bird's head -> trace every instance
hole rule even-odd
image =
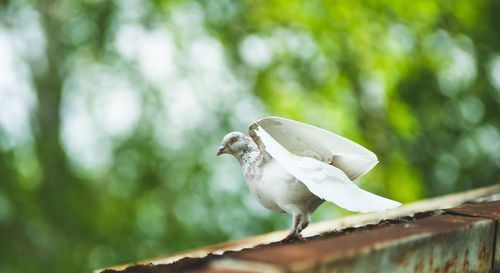
[[[217,156],[224,154],[231,154],[237,157],[244,153],[244,152],[248,151],[250,145],[252,141],[249,137],[240,132],[232,132],[225,135],[219,148],[217,152]]]

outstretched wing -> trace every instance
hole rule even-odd
[[[263,128],[269,134],[281,145],[294,154],[307,157],[311,157],[334,166],[340,169],[353,181],[365,174],[375,166],[378,162],[377,156],[372,152],[358,144],[348,139],[323,129],[296,121],[278,117],[266,117],[254,123],[250,126],[249,133],[261,149],[261,144],[259,139],[255,137],[255,129],[259,126]]]
[[[299,152],[292,152],[287,149],[285,145],[277,142],[267,131],[268,127],[283,126],[283,123],[279,124],[275,123],[283,120],[290,122],[292,121],[280,118],[267,118],[256,122],[257,125],[253,124],[250,129],[252,136],[259,146],[272,156],[281,166],[299,180],[303,182],[312,193],[325,200],[332,202],[345,209],[360,212],[367,212],[384,211],[399,206],[399,202],[384,198],[363,190],[354,184],[349,178],[345,171],[326,163],[322,159],[329,154],[322,150],[324,146],[319,145],[315,142],[316,146],[307,147],[307,143],[312,142],[309,140],[299,140],[301,143],[294,145],[289,142],[287,144]],[[365,173],[374,166],[370,166],[366,171],[366,164],[364,168],[361,172],[360,167],[347,169],[352,171],[358,177]],[[359,149],[359,153],[355,153],[351,156],[354,158],[367,151],[374,156],[375,155],[359,145],[354,143],[354,148]],[[267,120],[266,129],[259,125],[262,120]],[[352,145],[353,142],[339,136],[343,140],[349,141],[347,143]],[[343,162],[347,165],[350,159],[348,159]],[[274,123],[270,125],[269,121]],[[316,129],[320,128],[312,127]]]

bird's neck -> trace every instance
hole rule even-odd
[[[238,159],[242,168],[244,175],[245,179],[247,183],[254,178],[255,174],[256,174],[257,168],[260,164],[262,157],[260,152],[258,148],[256,146],[255,149],[252,149],[241,154],[241,155]]]
[[[234,155],[237,159],[242,167],[244,168],[249,165],[253,164],[258,160],[260,153],[260,152],[256,144],[252,141],[250,142],[249,142],[245,149],[243,149],[234,154]]]

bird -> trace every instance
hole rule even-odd
[[[324,129],[293,120],[280,117],[265,117],[249,125],[249,136],[239,132],[232,132],[225,135],[216,155],[228,154],[232,155],[237,159],[241,166],[245,181],[250,191],[261,205],[270,210],[282,213],[289,213],[292,217],[292,224],[287,236],[281,241],[294,240],[306,240],[300,232],[308,226],[312,214],[323,202],[328,201],[350,211],[365,213],[370,212],[380,212],[399,207],[401,203],[371,193],[360,188],[353,182],[371,170],[378,162],[377,155],[360,145],[348,139]]]

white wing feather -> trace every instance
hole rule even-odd
[[[294,154],[289,151],[268,134],[260,125],[255,131],[267,151],[282,167],[307,186],[310,191],[317,196],[325,200],[332,202],[345,209],[358,212],[378,212],[397,207],[401,203],[385,198],[381,197],[363,190],[353,183],[345,173],[340,169],[313,158]]]
[[[350,179],[354,180],[365,174],[377,164],[378,160],[375,154],[362,146],[348,139],[323,129],[296,121],[278,117],[267,117],[255,122],[290,152],[294,154],[314,158],[331,164],[345,172]]]

